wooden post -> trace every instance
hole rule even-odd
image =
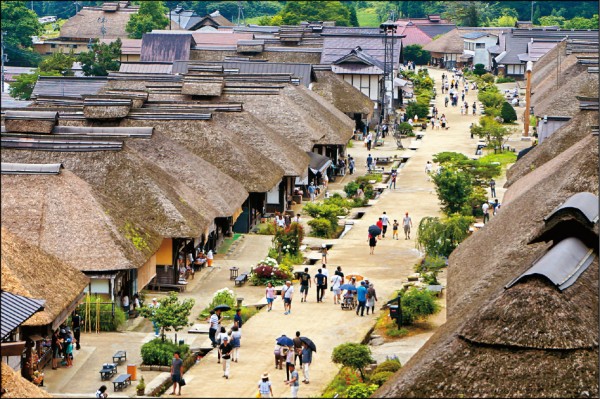
[[[532,66],[532,62],[528,60],[526,67],[526,75],[527,79],[526,90],[526,106],[524,118],[524,137],[528,137],[529,135],[530,114],[531,94],[531,82]]]

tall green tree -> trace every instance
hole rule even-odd
[[[454,22],[458,25],[476,27],[481,26],[484,21],[495,18],[498,11],[497,2],[470,1],[454,1],[452,2],[447,2],[447,8],[443,16],[448,19]]]
[[[118,71],[120,66],[121,46],[121,40],[117,38],[117,40],[109,44],[102,43],[93,45],[91,51],[79,53],[76,60],[82,64],[82,70],[86,76],[107,76],[109,71]]]
[[[126,30],[128,33],[130,38],[141,39],[144,33],[150,32],[154,29],[164,29],[169,24],[169,20],[167,16],[168,10],[162,1],[142,1],[138,13],[132,14],[126,26]]]
[[[358,369],[364,380],[364,368],[373,362],[370,348],[366,345],[354,343],[345,343],[337,346],[333,349],[331,360],[335,363],[354,369]]]
[[[3,39],[5,47],[5,51],[11,65],[32,66],[36,66],[41,60],[39,54],[33,52],[31,48],[32,44],[32,36],[41,34],[43,31],[42,25],[38,22],[38,18],[36,14],[25,6],[26,1],[0,1],[1,13],[1,30],[6,33]]]
[[[503,146],[509,136],[513,133],[513,129],[507,128],[490,116],[485,116],[480,119],[479,124],[476,124],[471,127],[471,132],[481,138],[486,140],[487,148],[493,148],[502,151]]]
[[[342,2],[342,3],[349,11],[349,24],[352,26],[357,27],[360,25],[359,24],[356,11],[356,7],[350,2]]]
[[[416,65],[426,65],[430,62],[431,58],[430,52],[423,50],[423,46],[417,44],[407,45],[409,46],[404,47],[404,57],[405,61],[414,61]]]
[[[439,199],[442,205],[442,210],[448,215],[455,213],[459,213],[463,212],[473,189],[472,182],[470,176],[462,171],[452,168],[445,167],[438,173],[433,175],[433,179]]]
[[[282,10],[278,13],[282,18],[283,24],[290,25],[296,25],[303,21],[335,21],[337,26],[350,26],[350,11],[339,1],[316,1],[288,1]]]
[[[46,73],[57,72],[62,76],[73,76],[72,66],[76,59],[72,51],[66,54],[61,52],[55,53],[43,59],[39,66],[39,70],[42,74]]]

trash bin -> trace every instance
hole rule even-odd
[[[137,380],[137,366],[134,364],[128,364],[127,367],[127,374],[130,374],[131,376],[131,380],[133,381]]]
[[[182,339],[178,341],[180,346],[183,345],[184,345],[184,340]]]

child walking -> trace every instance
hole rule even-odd
[[[393,227],[393,234],[392,239],[394,239],[398,240],[398,230],[399,224],[397,220],[394,220]]]

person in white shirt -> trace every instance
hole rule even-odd
[[[487,201],[482,205],[483,215],[483,221],[484,225],[488,220],[489,222],[489,205]]]
[[[388,226],[389,222],[389,218],[386,213],[385,211],[384,211],[381,217],[382,223],[382,238],[385,238],[385,236]]]
[[[293,295],[294,289],[292,285],[290,280],[286,281],[285,286],[282,288],[281,295],[284,302],[284,307],[285,311],[284,314],[287,315],[291,313],[291,306]]]
[[[334,300],[334,304],[339,304],[341,300],[340,297],[341,293],[340,286],[342,283],[343,279],[340,275],[336,274],[331,278],[332,290],[332,291],[334,295],[333,300]]]
[[[300,214],[296,214],[296,217],[295,215],[292,221],[296,223],[300,223],[301,219],[301,215]]]
[[[323,264],[321,268],[321,272],[324,276],[325,274],[325,289],[322,296],[321,300],[325,299],[326,295],[328,278],[329,274],[325,264]]]

